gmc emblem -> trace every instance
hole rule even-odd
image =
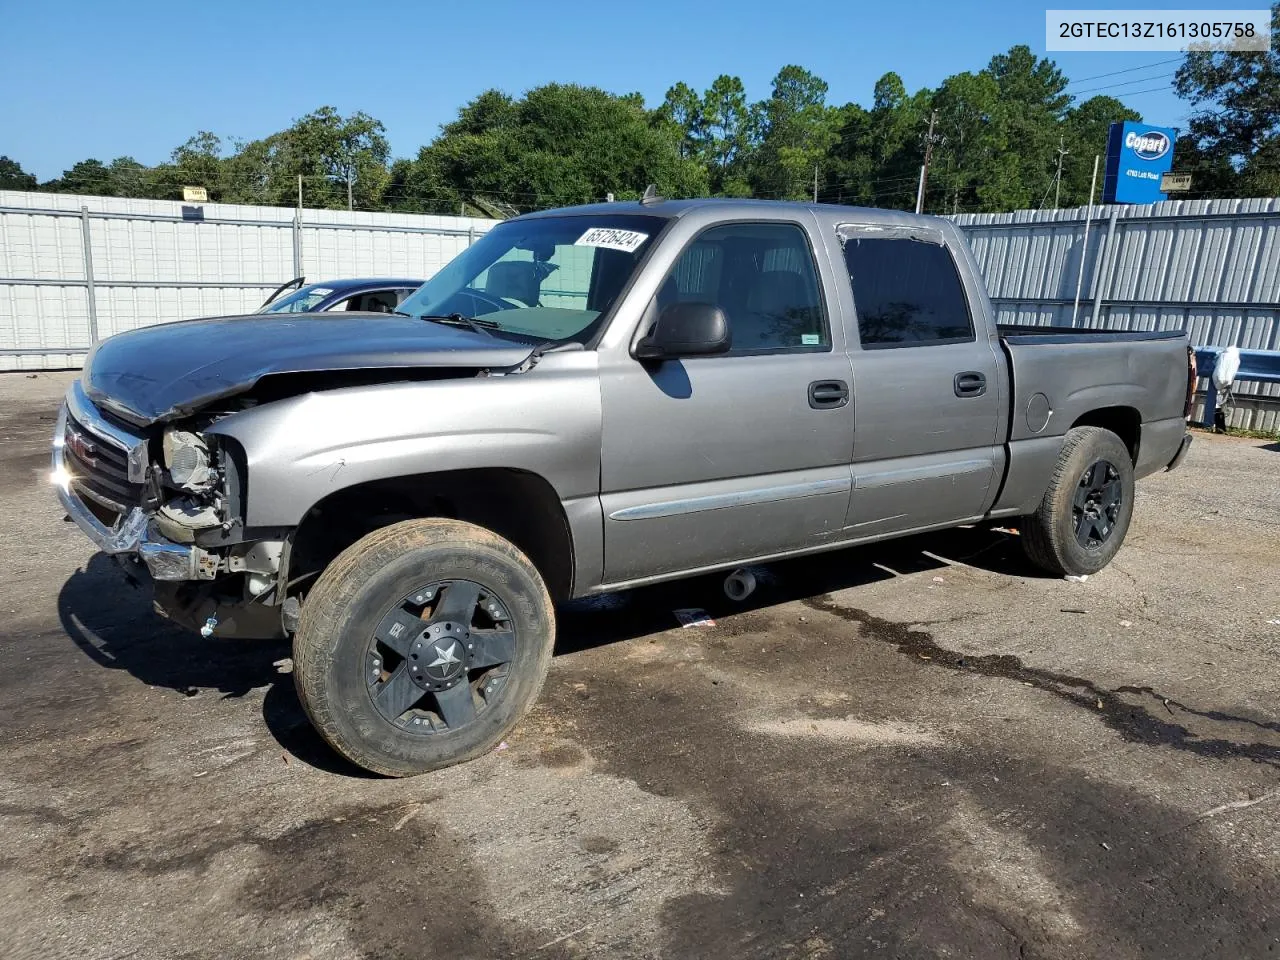
[[[91,468],[97,466],[96,455],[96,445],[85,439],[78,433],[68,430],[65,435],[65,444],[82,463]]]

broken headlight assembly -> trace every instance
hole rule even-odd
[[[208,444],[199,434],[174,428],[165,430],[162,442],[163,461],[173,485],[192,493],[208,492],[214,485],[217,479]]]

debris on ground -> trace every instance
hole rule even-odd
[[[716,627],[716,621],[704,610],[700,608],[682,608],[671,611],[683,628],[698,627]]]
[[[1068,575],[1064,576],[1064,579],[1071,582],[1084,583],[1088,581],[1090,575],[1086,574],[1082,575]]]

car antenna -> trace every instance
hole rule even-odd
[[[640,201],[642,206],[660,202],[664,199],[659,195],[655,184],[649,184],[646,188]]]

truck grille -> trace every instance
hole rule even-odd
[[[71,485],[76,492],[94,504],[118,514],[122,514],[142,502],[144,485],[130,482],[128,478],[127,453],[90,432],[68,414],[66,425],[64,449],[67,469],[71,475]]]

